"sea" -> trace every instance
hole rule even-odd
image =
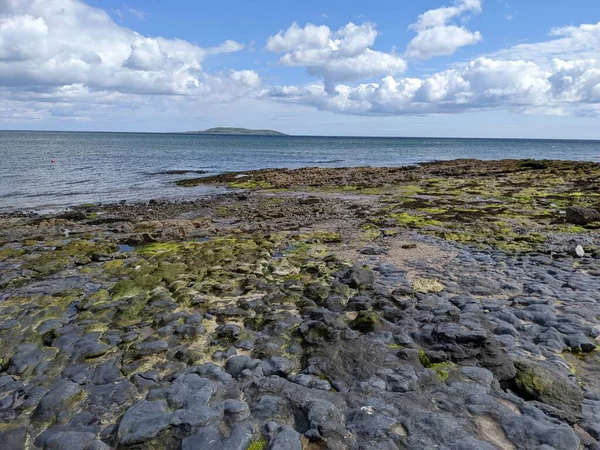
[[[109,203],[139,201],[154,199],[191,199],[222,192],[224,188],[201,186],[192,188],[180,187],[175,184],[177,180],[234,171],[239,172],[265,168],[377,166],[400,166],[432,161],[471,158],[487,160],[508,159],[555,159],[600,162],[600,141],[572,140],[488,139],[424,138],[272,136],[225,136],[181,134],[70,132],[0,131],[0,212],[25,211],[48,212],[88,203]]]

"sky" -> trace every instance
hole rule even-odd
[[[178,132],[221,126],[274,129],[291,134],[315,135],[481,137],[600,139],[600,5],[597,0],[385,0],[370,2],[355,0],[232,0],[221,2],[183,0],[0,0],[0,129]]]

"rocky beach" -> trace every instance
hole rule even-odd
[[[0,216],[0,443],[1,449],[96,450],[117,449],[204,450],[436,449],[445,450],[600,450],[600,163],[518,160],[488,161],[458,160],[401,167],[271,169],[181,180],[179,186],[215,185],[227,187],[227,193],[196,200],[81,206],[55,214],[12,213]]]

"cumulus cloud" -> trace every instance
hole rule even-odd
[[[373,24],[364,24],[358,25],[350,23],[334,32],[329,27],[309,24],[302,28],[294,22],[288,29],[268,38],[266,46],[267,50],[276,53],[285,53],[279,60],[283,65],[306,67],[309,73],[322,79],[327,88],[332,88],[337,82],[351,81],[385,75],[394,75],[406,71],[406,62],[399,56],[374,50],[371,48],[375,42],[378,32]]]
[[[147,37],[116,24],[108,14],[79,0],[6,0],[0,3],[0,94],[7,102],[19,97],[21,101],[65,101],[79,99],[86,102],[112,98],[113,94],[128,95],[152,95],[221,97],[241,95],[259,86],[260,80],[256,73],[248,71],[211,74],[205,71],[202,65],[206,58],[219,54],[240,51],[245,45],[230,40],[211,48],[203,48],[184,40]]]
[[[395,78],[389,75],[377,83],[361,84],[357,86],[337,85],[334,94],[329,94],[323,87],[316,84],[304,87],[285,87],[272,90],[269,95],[275,98],[316,106],[321,109],[353,114],[394,114],[399,115],[432,114],[497,109],[553,114],[580,113],[591,114],[597,112],[598,108],[590,106],[600,102],[600,62],[595,60],[566,61],[558,59],[552,61],[550,70],[546,70],[534,62],[497,60],[481,57],[471,62],[462,68],[443,71],[424,78]]]
[[[437,56],[444,56],[451,55],[461,47],[477,44],[482,38],[480,31],[473,32],[464,27],[449,23],[455,19],[464,18],[468,14],[475,14],[481,11],[481,0],[457,0],[454,6],[439,8],[427,11],[419,16],[416,22],[408,27],[418,33],[409,43],[406,50],[407,58],[427,59]]]
[[[550,57],[557,57],[563,59],[581,59],[598,58],[598,54],[600,47],[600,22],[593,24],[581,24],[577,26],[571,26],[554,28],[550,32],[550,39],[538,42],[519,44],[496,52],[488,56],[496,58],[511,59],[522,59],[535,61],[543,64],[548,62]]]

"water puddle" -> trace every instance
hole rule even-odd
[[[136,249],[135,248],[129,245],[125,244],[119,244],[119,251],[122,252],[132,252]]]

